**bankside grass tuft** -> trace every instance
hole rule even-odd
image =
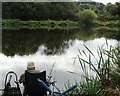
[[[119,46],[115,47],[110,46],[110,48],[108,45],[107,40],[106,43],[107,47],[109,47],[109,50],[105,50],[103,47],[99,47],[97,52],[98,56],[98,60],[96,57],[88,47],[84,45],[87,50],[90,53],[88,54],[83,50],[79,50],[79,55],[77,56],[79,61],[80,67],[82,70],[84,74],[84,75],[81,76],[81,79],[79,85],[75,90],[65,96],[120,96],[120,48]],[[69,81],[69,83],[66,83],[65,86],[67,88],[72,86]],[[95,59],[97,64],[94,64],[92,61],[93,57]],[[84,55],[87,59],[87,60],[82,58]],[[94,75],[89,74],[91,73],[94,73]]]

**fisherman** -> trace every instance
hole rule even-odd
[[[28,62],[27,65],[27,71],[30,73],[34,73],[35,74],[40,73],[40,71],[35,69],[35,65],[34,62]],[[24,86],[25,80],[25,73],[23,73],[20,77],[19,81],[20,85],[22,82]]]
[[[35,65],[34,62],[29,61],[27,64],[27,71],[30,73],[36,74],[41,72],[40,71],[35,69]],[[20,85],[22,82],[24,86],[25,84],[25,73],[23,73],[20,77],[19,81]],[[24,89],[23,96],[27,96],[25,91]]]

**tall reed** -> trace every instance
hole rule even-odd
[[[96,95],[100,96],[104,95],[105,96],[107,94],[114,94],[110,96],[114,96],[113,95],[119,96],[120,95],[119,91],[120,91],[119,87],[120,77],[119,73],[120,75],[120,49],[119,47],[115,48],[111,46],[110,45],[109,51],[106,50],[102,47],[98,49],[97,53],[98,55],[98,60],[96,57],[88,47],[84,45],[87,50],[90,53],[88,54],[82,50],[81,52],[79,49],[79,53],[78,57],[80,66],[82,69],[84,73],[84,83],[83,81],[80,85],[84,87],[80,89],[80,95],[81,93],[82,95],[81,90],[86,90],[83,94],[88,95],[89,93],[89,96],[92,95],[90,96]],[[92,71],[96,74],[93,76],[91,76],[89,72]],[[82,58],[82,57],[83,53],[88,59],[86,60]],[[93,57],[95,59],[97,64],[93,63],[92,61]],[[106,92],[106,88],[108,88],[107,90]],[[109,90],[110,87],[111,89],[112,90]],[[115,91],[113,92],[114,91],[110,91],[113,90]],[[117,77],[116,79],[114,78]]]
[[[106,44],[109,49],[109,50],[104,49],[102,45],[102,47],[98,47],[97,54],[97,58],[95,54],[95,53],[92,52],[88,47],[84,45],[84,46],[87,50],[87,52],[83,50],[79,50],[79,53],[76,60],[74,61],[79,60],[79,64],[84,74],[81,77],[81,79],[79,85],[76,89],[72,91],[68,94],[65,96],[120,96],[120,48],[119,46],[115,47],[109,46],[108,45],[107,41]],[[66,89],[72,86],[73,85],[69,82],[65,83],[65,85]],[[86,58],[87,59],[83,59],[84,55]],[[96,62],[91,61],[94,59]],[[90,73],[94,73],[93,75]]]

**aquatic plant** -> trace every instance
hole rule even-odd
[[[92,88],[94,93],[92,93],[92,92],[88,86],[87,93],[89,94],[95,94],[93,95],[97,94],[101,96],[105,95],[106,96],[106,94],[112,94],[117,96],[120,95],[119,90],[120,90],[118,86],[119,86],[119,79],[120,77],[117,76],[120,76],[116,73],[120,73],[117,71],[117,67],[118,69],[120,59],[118,53],[119,55],[120,49],[118,48],[113,48],[111,45],[108,51],[106,50],[102,47],[100,49],[100,46],[97,52],[98,54],[98,60],[96,57],[87,46],[85,46],[86,48],[89,52],[89,56],[87,56],[85,52],[83,51],[82,51],[88,58],[88,61],[81,58],[81,55],[78,55],[78,57],[81,67],[84,72],[86,72],[84,78],[85,77],[86,79],[87,77],[86,84],[89,85],[89,82],[94,82],[93,81],[97,82],[96,86]],[[89,64],[89,69],[94,72],[95,72],[96,75],[92,78],[91,77],[89,73],[88,75],[88,70],[86,71],[87,64],[88,66]],[[93,56],[96,60],[97,64],[92,63],[92,59],[91,56]],[[94,83],[92,83],[90,86],[90,87],[94,85]],[[119,77],[118,78],[116,81],[115,78],[115,77]],[[108,48],[108,44],[106,42],[106,44]],[[109,89],[112,89],[108,91],[105,91]],[[113,90],[114,90],[114,92],[110,91]],[[79,53],[81,54],[80,50]],[[115,72],[116,74],[114,74]]]
[[[120,96],[120,63],[120,48],[119,46],[114,48],[115,47],[110,46],[108,51],[107,49],[106,51],[103,47],[99,47],[97,52],[98,58],[96,58],[95,54],[86,46],[84,45],[87,50],[90,53],[88,54],[83,50],[79,50],[79,55],[77,57],[79,61],[80,66],[84,74],[81,77],[81,79],[79,85],[75,90],[68,94],[66,95],[69,96],[73,96],[74,93],[74,96]],[[67,88],[71,86],[71,83],[69,82],[65,84],[65,88]],[[92,61],[93,57],[95,59],[97,64],[94,64]],[[83,59],[82,57],[83,55],[87,57],[87,59]],[[95,75],[91,75],[92,71],[94,74]],[[107,47],[108,47],[107,41],[106,43]]]

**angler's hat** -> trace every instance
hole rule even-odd
[[[28,62],[27,67],[28,70],[30,70],[34,68],[35,68],[35,66],[34,62]]]

